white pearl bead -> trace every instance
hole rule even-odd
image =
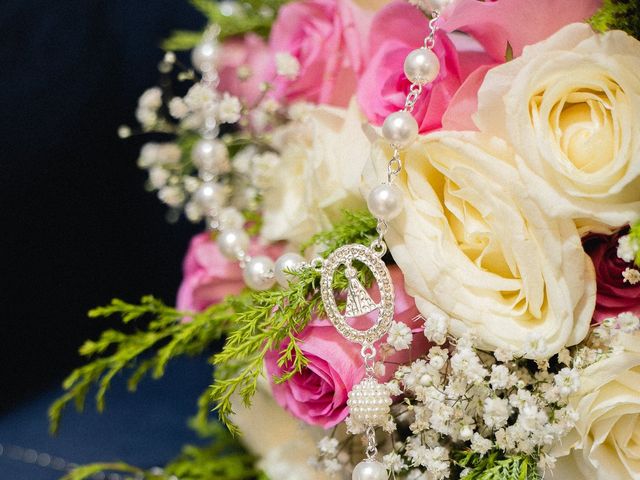
[[[195,47],[192,51],[191,56],[191,60],[194,67],[201,72],[211,71],[218,59],[220,52],[220,48],[218,42],[214,40],[207,40]]]
[[[367,200],[367,204],[370,211],[375,217],[385,220],[391,220],[398,216],[402,211],[403,207],[403,199],[402,192],[397,186],[390,184],[381,184],[374,188],[370,193]]]
[[[214,182],[205,182],[193,193],[193,199],[198,206],[206,213],[208,213],[220,207],[224,199],[224,192],[221,186]]]
[[[279,257],[275,264],[275,277],[278,284],[287,289],[290,280],[294,277],[289,273],[284,272],[286,271],[295,271],[301,264],[305,263],[305,258],[296,253],[292,252],[291,253],[287,253]]]
[[[413,83],[419,84],[423,85],[432,81],[437,77],[440,69],[440,63],[436,55],[431,50],[423,48],[419,48],[409,53],[404,62],[404,71],[407,78]]]
[[[356,465],[353,471],[352,480],[388,480],[388,474],[384,465],[378,461],[372,460],[364,460]]]
[[[209,139],[200,139],[193,147],[191,151],[191,158],[194,165],[198,168],[215,175],[227,172],[229,170],[228,153],[227,149],[223,143],[217,140]]]
[[[254,290],[261,291],[270,289],[275,284],[274,267],[274,262],[269,257],[263,256],[259,256],[251,259],[246,265],[243,273],[243,277],[248,287]]]
[[[222,255],[231,260],[237,260],[239,252],[246,252],[248,248],[250,240],[249,237],[245,231],[240,229],[231,229],[227,230],[223,230],[217,237],[217,243]]]
[[[418,125],[411,113],[404,111],[399,111],[389,115],[385,120],[383,124],[382,131],[383,136],[393,145],[397,146],[399,148],[403,148],[409,145],[414,141],[418,134]]]

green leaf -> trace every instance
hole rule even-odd
[[[103,472],[107,472],[130,473],[136,475],[140,475],[145,474],[143,470],[126,464],[121,462],[114,463],[96,463],[78,467],[73,470],[62,478],[61,480],[82,480],[89,479],[94,475]]]
[[[505,53],[505,62],[509,62],[509,61],[513,60],[514,56],[513,49],[512,45],[508,42],[507,41],[507,45]]]

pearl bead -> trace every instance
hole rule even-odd
[[[418,125],[411,113],[404,111],[399,111],[389,115],[385,120],[383,124],[382,131],[383,136],[393,145],[397,146],[399,148],[403,148],[409,145],[414,141],[418,134]]]
[[[378,461],[372,460],[364,460],[356,465],[353,471],[352,480],[388,480],[388,474],[384,465]]]
[[[191,151],[191,158],[195,166],[208,172],[216,175],[227,172],[229,169],[228,152],[226,147],[219,140],[205,139],[200,139],[193,147]]]
[[[195,47],[192,51],[191,56],[191,60],[194,67],[201,72],[205,72],[211,70],[215,65],[219,57],[220,49],[218,42],[214,40],[207,40]]]
[[[251,259],[246,265],[243,273],[243,277],[248,287],[254,290],[262,291],[270,289],[275,284],[274,269],[274,262],[269,257],[263,256],[259,256]]]
[[[290,279],[295,278],[289,273],[284,272],[286,271],[292,271],[297,269],[301,264],[305,263],[305,258],[296,253],[293,252],[287,253],[279,257],[275,264],[275,278],[278,284],[287,289]]]
[[[381,184],[374,188],[370,193],[367,200],[367,204],[370,211],[375,217],[385,220],[391,220],[398,216],[402,211],[403,207],[403,199],[401,190],[397,186],[390,184]]]
[[[221,186],[214,182],[205,182],[193,193],[193,200],[206,214],[220,207],[221,204],[224,199],[224,192]]]
[[[217,237],[217,243],[222,255],[231,260],[236,260],[238,257],[238,253],[242,251],[246,252],[248,248],[250,240],[249,237],[245,231],[240,229],[231,229],[227,230],[223,230]]]
[[[404,62],[404,71],[407,78],[413,83],[419,84],[423,85],[432,81],[437,77],[440,69],[440,63],[436,55],[431,50],[424,48],[419,48],[409,53]]]

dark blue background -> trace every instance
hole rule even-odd
[[[156,66],[163,56],[157,45],[174,28],[196,29],[204,26],[205,20],[183,0],[6,0],[0,3],[0,198],[2,253],[0,336],[0,443],[22,443],[24,447],[56,449],[55,443],[45,443],[45,409],[64,374],[80,362],[75,351],[81,342],[111,325],[108,321],[86,319],[86,311],[117,296],[132,301],[150,292],[172,302],[180,277],[180,261],[194,227],[185,224],[169,225],[164,221],[165,209],[153,195],[143,190],[145,175],[134,165],[142,138],[124,142],[116,137],[117,126],[132,123],[137,96],[158,80]],[[166,434],[143,437],[159,439],[157,444],[121,450],[121,440],[144,433],[147,423],[135,427],[130,421],[151,410],[159,391],[151,389],[130,398],[121,392],[116,409],[111,407],[99,421],[106,430],[72,421],[61,443],[55,453],[75,461],[110,459],[127,452],[133,455],[156,451],[164,458]],[[176,408],[176,416],[162,415],[169,426],[185,421],[179,416],[187,411],[199,389],[192,385]],[[6,472],[6,463],[0,464],[0,479],[56,478]],[[192,379],[183,374],[172,380],[207,384],[203,370]],[[180,385],[170,385],[161,396],[180,389]]]

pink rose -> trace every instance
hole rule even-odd
[[[632,262],[626,262],[617,256],[618,239],[629,232],[627,228],[613,235],[595,234],[588,235],[583,241],[584,249],[590,256],[594,264],[596,273],[597,293],[596,305],[594,315],[594,321],[598,323],[609,317],[614,317],[623,312],[631,312],[640,316],[640,283],[633,285],[623,280],[622,272],[627,268],[635,268]]]
[[[347,0],[305,0],[286,4],[280,10],[271,32],[269,43],[273,58],[278,54],[290,54],[300,65],[298,76],[292,79],[282,76],[275,76],[273,95],[278,99],[287,101],[302,100],[317,103],[345,106],[355,91],[357,77],[362,72],[366,49],[364,40],[370,20],[371,13],[364,11]]]
[[[512,48],[514,56],[519,56],[525,46],[544,40],[563,27],[571,23],[584,21],[592,16],[601,5],[601,0],[564,0],[560,2],[556,0],[499,0],[489,1],[467,0],[457,0],[451,7],[446,8],[439,23],[440,28],[448,32],[461,31],[469,34],[482,44],[487,53],[497,62],[504,62],[508,43]]]
[[[344,420],[348,413],[347,403],[348,393],[364,376],[363,360],[360,356],[361,346],[343,338],[329,321],[324,319],[314,319],[300,335],[300,348],[309,361],[307,368],[283,384],[276,384],[272,377],[280,377],[285,370],[277,365],[279,351],[270,351],[265,358],[266,367],[272,382],[273,393],[277,402],[296,417],[309,424],[330,428]],[[405,363],[426,353],[427,349],[427,342],[423,334],[422,322],[413,320],[419,313],[412,298],[405,292],[402,274],[398,268],[393,266],[391,272],[396,294],[395,321],[405,323],[415,332],[410,350],[403,350],[386,359],[387,364],[384,379],[388,379],[393,375],[398,363]],[[354,326],[360,329],[367,329],[377,317],[377,311],[359,319]]]
[[[405,59],[409,52],[422,46],[424,38],[429,32],[428,18],[416,8],[403,1],[397,1],[388,5],[378,12],[373,20],[369,40],[372,57],[360,79],[357,94],[359,104],[369,121],[379,126],[389,114],[402,109],[410,86],[409,80],[405,77],[403,67]],[[463,48],[469,46],[472,42],[463,42],[461,53],[457,51],[456,46],[452,40],[445,32],[438,31],[433,51],[440,61],[440,72],[434,81],[426,85],[413,111],[421,133],[440,128],[442,116],[454,95],[467,75],[480,66],[491,61],[481,49],[475,47],[467,54]]]
[[[225,41],[222,46],[221,63],[219,67],[220,89],[240,98],[249,107],[255,106],[263,94],[260,88],[261,83],[273,80],[274,69],[269,49],[265,41],[259,36],[253,33],[249,33],[242,37],[235,37]]]
[[[477,94],[486,74],[491,68],[504,62],[507,51],[507,44],[511,45],[513,57],[520,56],[525,46],[534,44],[543,40],[570,23],[583,21],[593,15],[602,2],[598,0],[569,0],[561,2],[554,0],[499,0],[482,2],[475,0],[458,0],[455,4],[445,10],[439,23],[440,29],[450,32],[461,31],[467,33],[478,42],[490,60],[469,74],[463,75],[466,79],[451,100],[443,116],[442,123],[443,128],[449,130],[478,130],[472,120],[472,116],[477,110]]]
[[[238,262],[230,261],[223,256],[209,233],[202,233],[193,237],[183,263],[183,279],[178,291],[176,305],[177,310],[199,312],[214,304],[220,302],[225,296],[240,293],[245,286]],[[275,246],[266,248],[253,241],[248,252],[253,256],[263,254],[275,259],[281,251],[281,247]]]

